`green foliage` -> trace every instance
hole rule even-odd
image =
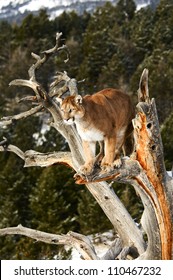
[[[103,66],[107,64],[109,60],[112,56],[114,52],[114,46],[111,39],[108,35],[110,30],[114,25],[116,17],[115,9],[108,1],[104,7],[98,8],[91,18],[90,20],[84,36],[83,47],[84,55],[84,59],[80,67],[79,76],[81,79],[86,78],[87,80],[87,86],[91,91],[96,86],[97,80]]]
[[[134,220],[138,223],[140,223],[140,221],[143,211],[143,206],[141,201],[138,195],[132,186],[128,185],[126,185],[115,182],[112,186],[115,192],[127,209]]]
[[[55,29],[60,31],[62,32],[64,37],[67,38],[72,38],[76,41],[81,41],[83,32],[84,32],[87,26],[88,22],[90,18],[90,13],[89,15],[86,11],[82,16],[77,14],[77,13],[73,11],[68,13],[67,12],[63,12],[59,17],[55,18],[54,22],[55,28]]]
[[[173,71],[173,51],[171,50],[162,51],[158,49],[155,49],[152,54],[144,59],[144,60],[138,67],[131,79],[131,85],[134,89],[138,83],[139,78],[144,68],[148,68],[149,70],[149,81],[150,97],[155,97],[157,106],[159,120],[160,120],[161,124],[167,116],[172,112],[172,106],[173,98],[172,93],[173,83],[172,79]]]
[[[24,226],[31,227],[32,214],[29,205],[29,199],[30,193],[35,184],[35,176],[39,176],[39,170],[35,168],[31,169],[23,169],[23,161],[11,153],[7,152],[0,155],[0,160],[2,164],[0,174],[0,203],[1,207],[0,216],[0,227],[16,226],[21,223]],[[18,122],[7,131],[6,131],[5,135],[9,141],[23,149],[24,151],[32,146],[34,149],[35,141],[32,135],[38,124],[36,118],[31,121],[26,120],[24,128],[23,122]],[[1,246],[0,255],[0,259],[14,259],[17,253],[17,248],[20,237],[4,237],[0,242]]]
[[[0,41],[0,60],[1,70],[3,66],[4,65],[6,60],[9,56],[10,55],[11,47],[14,35],[13,34],[13,29],[11,25],[8,22],[4,21],[0,21],[0,28],[1,32]]]
[[[127,21],[129,22],[134,16],[136,8],[135,2],[132,0],[119,0],[116,7],[118,22],[121,26],[121,24],[124,24],[125,20],[127,23]]]
[[[166,166],[167,170],[172,170],[173,164],[173,156],[172,158],[173,152],[173,113],[169,115],[169,116],[165,121],[161,128],[161,132],[164,149],[165,161]]]
[[[78,199],[77,195],[78,191],[77,187],[74,183],[71,172],[72,171],[63,166],[52,166],[54,167],[44,168],[37,180],[35,188],[33,188],[29,198],[29,204],[30,210],[32,214],[32,222],[31,227],[42,231],[53,233],[57,234],[66,233],[70,230],[77,230],[78,224],[76,220],[77,212],[77,205]],[[18,245],[23,248],[23,254],[24,258],[43,259],[43,258],[50,259],[54,258],[54,256],[58,256],[55,258],[63,258],[62,254],[64,254],[63,248],[51,245],[47,245],[43,243],[39,243],[36,247],[32,241],[29,246],[29,254],[27,257],[26,251],[28,255],[28,244],[25,245],[24,241]]]
[[[79,226],[80,224],[80,229],[81,233],[86,234],[92,234],[100,232],[104,232],[109,229],[111,228],[111,224],[100,207],[92,196],[87,190],[83,190],[80,194],[78,206],[78,214],[79,212],[78,218]]]
[[[48,41],[49,40],[52,42],[53,39],[51,35],[55,32],[53,24],[53,22],[49,20],[49,18],[46,12],[46,10],[40,10],[40,11],[39,15],[34,16],[33,14],[29,14],[23,21],[20,26],[16,26],[15,29],[16,38],[16,43],[21,45],[25,47],[28,47],[28,43],[32,38],[32,41],[36,41],[34,42],[39,48],[39,44],[44,41],[43,40],[45,37]]]
[[[153,34],[155,34],[154,40],[155,40],[154,44],[158,46],[156,47],[163,50],[167,50],[173,47],[173,36],[172,32],[173,26],[173,5],[172,1],[162,0],[161,0],[155,12],[154,19],[154,25]]]
[[[154,21],[153,23],[154,12],[149,8],[145,8],[147,9],[142,9],[137,12],[131,21],[129,29],[130,37],[130,39],[133,43],[136,48],[136,55],[138,58],[137,64],[139,65],[145,57],[146,56],[150,55],[154,47],[153,44],[153,29]]]
[[[76,227],[77,197],[77,186],[74,184],[71,172],[66,167],[60,166],[52,166],[54,167],[45,168],[42,172],[37,182],[36,183],[36,187],[31,195],[30,200],[31,205],[30,205],[33,216],[33,224],[37,229],[46,231],[50,226],[52,232],[59,233],[66,233],[70,229],[74,230]],[[73,201],[73,203],[70,202]]]
[[[100,75],[99,74],[98,84],[103,87],[112,87],[112,85],[117,88],[123,88],[129,85],[129,81],[132,74],[136,68],[138,64],[138,58],[135,45],[129,40],[123,39],[124,38],[119,38],[117,43],[116,41],[117,48],[115,52],[109,61],[107,65],[103,66]]]

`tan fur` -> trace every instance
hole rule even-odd
[[[82,98],[81,96],[71,96],[64,99],[61,104],[61,110],[64,121],[70,124],[74,122],[76,124],[77,130],[82,139],[85,158],[85,164],[81,168],[81,172],[88,174],[92,172],[95,161],[96,142],[99,141],[102,147],[104,142],[104,156],[101,162],[101,168],[107,171],[113,170],[114,166],[121,166],[120,151],[126,139],[132,131],[132,126],[131,121],[134,116],[134,109],[129,96],[121,91],[119,90],[108,88],[91,95],[87,95]]]

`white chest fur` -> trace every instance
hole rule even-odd
[[[100,131],[95,128],[91,127],[86,128],[86,129],[81,126],[83,125],[80,125],[77,121],[76,124],[77,130],[79,134],[82,139],[82,140],[89,141],[102,141],[104,139],[103,132]]]

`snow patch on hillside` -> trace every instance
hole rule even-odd
[[[57,6],[68,6],[77,2],[81,3],[88,2],[93,2],[93,0],[54,0],[46,0],[48,1],[42,0],[12,0],[14,1],[8,0],[1,0],[0,3],[0,9],[4,8],[10,5],[14,8],[17,6],[21,5],[22,7],[19,8],[19,10],[22,14],[25,10],[34,11],[41,9],[39,8],[46,7],[50,9],[53,8]],[[99,2],[101,0],[94,0],[95,2]]]
[[[150,6],[150,0],[146,1],[141,2],[143,3],[138,4],[136,9],[137,11],[141,9],[142,8],[144,8],[148,6],[149,4]]]
[[[88,236],[88,237],[94,246],[96,253],[100,259],[101,258],[105,255],[105,254],[110,248],[112,243],[114,242],[115,238],[115,234],[113,230],[109,230],[109,231],[103,233],[99,233],[91,235]],[[78,251],[74,248],[72,248],[71,259],[74,260],[79,260],[81,257]],[[65,246],[65,248],[67,251],[71,248],[69,246]]]

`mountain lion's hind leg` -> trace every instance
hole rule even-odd
[[[98,154],[96,155],[94,163],[95,166],[98,165],[100,166],[100,164],[104,156],[104,141],[99,141],[99,145],[100,149]]]
[[[125,141],[125,129],[121,129],[118,134],[115,148],[115,156],[113,165],[118,168],[122,165],[121,152],[121,148],[122,148]]]
[[[113,162],[114,164],[115,153],[116,137],[112,137],[110,138],[106,138],[104,142],[105,146],[104,149],[105,147],[105,155],[102,160],[101,165],[101,169],[105,171],[105,172],[109,172],[113,170],[114,169],[114,165]]]

